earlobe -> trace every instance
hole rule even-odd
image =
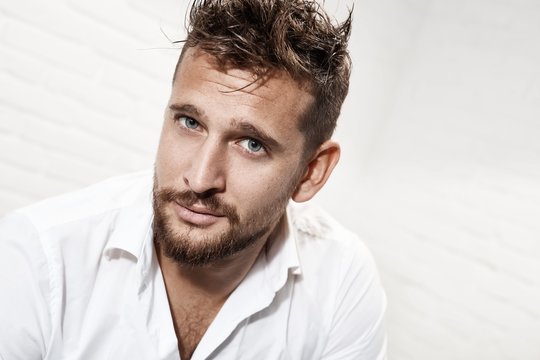
[[[340,145],[333,141],[329,140],[321,145],[317,150],[311,160],[308,164],[304,174],[293,194],[292,199],[297,202],[304,202],[310,200],[325,184],[339,160],[340,154]]]

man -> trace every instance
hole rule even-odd
[[[350,63],[346,48],[351,18],[336,27],[315,3],[308,0],[205,0],[195,2],[191,10],[189,32],[176,69],[153,174],[139,173],[109,180],[78,192],[45,201],[16,212],[0,223],[0,317],[0,358],[5,359],[309,359],[382,359],[386,356],[383,323],[385,299],[371,256],[359,240],[324,213],[306,206],[288,204],[290,198],[300,204],[312,198],[323,186],[338,161],[340,149],[330,138],[348,87]]]

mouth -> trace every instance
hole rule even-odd
[[[186,223],[193,225],[202,227],[209,226],[217,222],[225,216],[220,213],[201,206],[191,205],[193,206],[184,206],[176,202],[173,203],[177,215],[180,220]]]

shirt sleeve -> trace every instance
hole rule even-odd
[[[24,216],[17,214],[0,220],[0,330],[0,359],[11,360],[19,359],[30,360],[44,358],[46,353],[47,339],[50,333],[50,316],[48,302],[49,295],[48,272],[47,262],[42,246],[35,228]]]
[[[386,308],[386,299],[373,258],[367,249],[358,240],[354,247],[350,250],[347,257],[349,261],[344,261],[341,277],[336,299],[336,308],[329,336],[322,358],[324,360],[386,360],[386,336],[384,324],[384,316]]]

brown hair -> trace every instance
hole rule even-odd
[[[217,58],[219,63],[254,72],[259,77],[271,70],[284,70],[296,81],[307,86],[316,99],[299,123],[299,129],[305,134],[306,142],[305,152],[309,153],[332,136],[342,104],[348,92],[350,72],[350,59],[347,49],[347,43],[350,35],[352,10],[344,22],[334,25],[319,4],[312,0],[194,0],[189,15],[188,35],[177,65],[177,69],[187,48],[196,47]]]

